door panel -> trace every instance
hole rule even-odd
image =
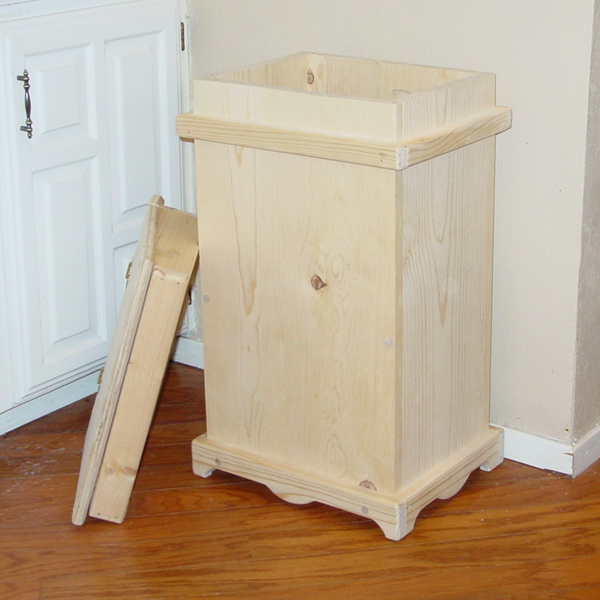
[[[158,51],[160,32],[111,42],[106,45],[109,117],[111,125],[111,144],[115,151],[111,156],[112,172],[117,174],[112,186],[113,212],[113,225],[116,230],[126,227],[133,220],[138,221],[143,215],[143,206],[161,185],[161,161],[159,141],[160,109],[158,94]],[[132,97],[138,101],[132,102]]]
[[[40,286],[42,301],[42,337],[44,341],[44,355],[52,347],[84,331],[88,331],[91,325],[90,310],[96,303],[90,291],[91,282],[90,277],[93,272],[93,233],[89,207],[91,203],[91,177],[89,160],[33,174],[34,202]],[[68,219],[63,218],[65,214],[69,215]]]
[[[41,53],[27,57],[27,65],[31,80],[35,83],[31,94],[36,96],[32,108],[32,115],[35,126],[35,134],[31,141],[33,151],[43,151],[59,144],[80,142],[85,138],[96,138],[96,117],[94,107],[93,70],[93,49],[91,43],[82,46]]]
[[[11,40],[13,69],[18,72],[24,68],[29,72],[33,130],[33,136],[30,140],[23,134],[16,138],[18,159],[20,210],[15,235],[22,250],[20,257],[18,311],[21,315],[20,327],[12,327],[11,336],[23,339],[23,353],[15,358],[20,376],[16,392],[16,402],[29,400],[99,368],[108,350],[109,328],[115,318],[114,289],[111,254],[109,191],[108,143],[97,136],[99,121],[105,120],[102,95],[103,86],[98,81],[96,33],[67,18],[57,29],[51,22],[44,26],[35,18],[35,26],[15,31]]]
[[[6,50],[0,68],[11,72],[3,79],[11,85],[0,97],[8,98],[6,115],[12,165],[0,168],[11,175],[11,186],[1,186],[19,200],[3,213],[11,218],[0,225],[3,258],[9,266],[10,290],[7,309],[14,317],[9,324],[11,370],[14,374],[12,399],[0,401],[0,412],[11,405],[31,399],[97,370],[104,362],[123,289],[123,265],[134,251],[145,205],[153,194],[161,194],[169,205],[181,207],[179,140],[175,135],[174,120],[179,108],[177,0],[144,0],[0,24],[0,45]],[[30,73],[33,138],[18,130],[25,120],[23,83],[15,81],[25,68]]]
[[[96,157],[39,172],[33,174],[33,231],[37,256],[37,284],[39,303],[29,302],[31,328],[29,333],[30,351],[29,381],[24,395],[35,393],[39,388],[73,370],[73,365],[90,364],[104,356],[108,339],[107,321],[111,316],[107,294],[107,277],[111,276],[102,258],[102,238],[94,223],[94,207],[99,197],[99,177]],[[29,280],[30,290],[36,285],[31,272]]]

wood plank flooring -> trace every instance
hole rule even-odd
[[[433,503],[421,513],[414,531],[401,542],[387,541],[373,522],[318,504],[302,506],[288,505],[262,486],[218,471],[206,480],[191,473],[190,441],[204,431],[203,372],[171,363],[125,522],[121,526],[89,518],[83,527],[72,526],[70,519],[84,437],[94,398],[84,400],[0,438],[0,600],[64,600],[109,599],[159,600],[208,598],[304,600],[422,599],[467,600],[475,599],[600,600],[600,462],[574,480],[507,461],[491,473],[475,472],[457,497]]]

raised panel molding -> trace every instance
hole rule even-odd
[[[35,173],[33,177],[35,228],[39,268],[38,275],[40,296],[41,350],[42,359],[37,376],[32,378],[35,383],[42,383],[55,373],[68,371],[103,358],[107,351],[108,337],[108,320],[113,316],[107,314],[112,286],[112,271],[106,263],[109,255],[103,245],[103,232],[94,224],[94,205],[100,201],[99,178],[96,158]]]
[[[110,253],[102,242],[103,234],[95,219],[96,208],[100,199],[97,160],[93,158],[32,173],[32,194],[23,228],[24,238],[28,241],[28,266],[21,271],[18,284],[20,310],[26,318],[11,324],[12,338],[22,337],[23,349],[17,360],[19,373],[16,396],[22,402],[74,380],[98,368],[107,352],[109,322],[113,319],[112,302],[112,270],[108,264]]]
[[[162,45],[163,31],[114,41],[106,43],[106,64],[111,148],[111,170],[114,175],[112,182],[113,222],[115,231],[126,227],[134,220],[138,221],[143,216],[143,208],[156,190],[162,188],[161,182],[165,165],[162,165],[159,130],[161,122],[159,55]]]
[[[93,58],[93,47],[91,43],[80,46],[43,53],[28,57],[27,64],[31,79],[35,82],[35,100],[32,106],[32,115],[35,126],[35,135],[32,139],[32,149],[37,151],[61,143],[75,143],[85,138],[97,139],[97,123],[95,107],[95,100]]]

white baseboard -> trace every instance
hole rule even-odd
[[[585,436],[573,444],[565,443],[506,427],[503,428],[505,432],[505,458],[531,466],[566,474],[575,477],[600,458],[600,425],[592,430]]]
[[[597,426],[576,442],[574,446],[573,463],[573,477],[577,476],[600,458],[600,425]]]
[[[16,406],[0,414],[0,435],[13,430],[90,395],[95,394],[98,390],[98,373],[97,371],[85,377],[37,398]],[[198,368],[204,369],[204,354],[202,342],[197,341],[186,338],[178,338],[172,357],[175,361]]]
[[[37,398],[15,406],[0,415],[0,434],[13,430],[81,399],[96,393],[98,389],[98,370],[85,377]]]
[[[183,337],[179,337],[176,342],[174,351],[172,356],[172,360],[184,364],[201,369],[204,369],[204,348],[202,342]]]

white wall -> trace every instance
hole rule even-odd
[[[597,286],[581,286],[579,331],[577,325],[580,263],[584,278],[600,256],[600,241],[581,262],[589,80],[595,0],[344,0],[191,0],[193,68],[194,77],[233,69],[303,50],[493,72],[497,74],[497,102],[514,108],[514,128],[498,137],[495,243],[495,283],[493,305],[492,419],[500,425],[571,444],[576,413],[578,436],[592,429],[600,415],[598,399],[590,399],[590,389],[599,379],[585,375],[600,356],[600,346],[588,332],[599,310],[596,290],[600,288],[600,266]],[[590,180],[586,189],[587,207],[600,186]],[[600,127],[590,121],[595,139],[600,138]],[[576,407],[575,372],[579,381]],[[593,158],[588,158],[588,173],[592,172]]]
[[[574,424],[573,434],[577,440],[585,435],[590,425],[600,421],[600,231],[600,25],[600,2],[597,2],[594,18],[594,34],[590,83],[588,130],[584,196],[582,238],[582,250],[579,280],[579,294],[575,383]]]

